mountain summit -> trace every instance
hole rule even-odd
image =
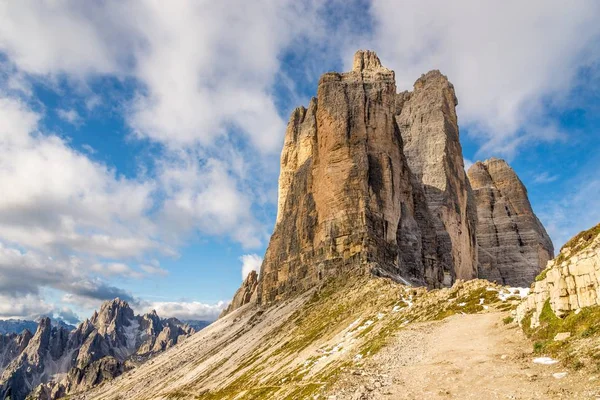
[[[352,71],[344,73],[328,72],[320,78],[316,97],[311,100],[307,108],[297,107],[290,116],[281,157],[277,222],[262,265],[258,285],[244,284],[244,288],[256,286],[257,296],[247,295],[243,299],[255,299],[260,304],[267,304],[313,287],[329,277],[351,269],[390,277],[398,281],[433,287],[449,286],[457,279],[471,279],[477,277],[476,211],[471,189],[465,173],[455,109],[457,102],[453,86],[439,71],[431,71],[417,80],[413,92],[396,93],[395,72],[383,67],[375,52],[359,50],[355,55]],[[243,304],[236,295],[236,307]]]

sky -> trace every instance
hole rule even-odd
[[[0,319],[51,315],[72,323],[84,319],[105,300],[117,297],[127,300],[138,313],[154,309],[161,315],[189,319],[216,319],[248,272],[259,267],[275,221],[279,159],[288,115],[296,106],[307,105],[323,72],[350,70],[353,53],[360,48],[376,50],[384,65],[395,70],[398,90],[409,90],[419,75],[436,68],[449,77],[456,89],[461,140],[467,164],[493,156],[505,158],[527,186],[533,207],[559,249],[571,236],[600,222],[600,3],[594,0],[566,3],[557,0],[507,1],[331,1],[301,0],[211,1],[107,0],[95,3],[72,0],[0,1]]]

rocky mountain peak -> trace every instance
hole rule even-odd
[[[9,396],[14,400],[23,400],[36,386],[40,385],[34,392],[34,399],[52,400],[60,398],[71,392],[88,389],[106,379],[110,379],[130,368],[129,363],[132,358],[139,362],[174,345],[180,340],[194,333],[193,329],[175,319],[161,319],[155,310],[143,316],[136,316],[126,301],[115,299],[103,303],[99,312],[95,312],[91,319],[85,320],[74,330],[53,326],[49,318],[40,319],[34,336],[27,330],[20,335],[13,334],[9,337],[0,336],[0,400]]]
[[[107,301],[102,304],[99,312],[94,314],[91,320],[93,325],[98,328],[105,329],[112,325],[115,326],[129,326],[134,317],[134,313],[127,302],[116,297],[114,300]]]
[[[370,50],[359,50],[355,53],[352,70],[354,72],[361,72],[367,70],[379,70],[381,69],[386,70],[388,69],[383,67],[380,60],[375,52]]]
[[[479,277],[507,285],[527,287],[553,256],[554,252],[552,241],[534,212],[529,201],[526,188],[515,172],[506,161],[498,158],[492,158],[474,163],[468,170],[468,176],[475,195],[478,215],[477,238],[479,249]]]
[[[442,74],[439,70],[432,70],[422,75],[413,85],[415,90],[421,90],[425,88],[441,90],[447,91],[453,100],[454,106],[458,105],[458,100],[456,96],[453,84],[448,80],[447,76]]]
[[[456,117],[454,88],[438,70],[421,76],[415,85],[415,91],[397,94],[394,72],[384,67],[374,51],[360,50],[355,54],[352,71],[341,73],[332,72],[324,74],[319,81],[316,98],[312,99],[307,108],[297,107],[290,116],[281,157],[277,222],[259,274],[249,275],[236,294],[227,312],[249,302],[267,303],[288,297],[317,285],[329,277],[350,271],[360,274],[366,271],[405,282],[438,287],[451,284],[456,279],[470,279],[476,277],[475,211],[470,188],[464,170]]]
[[[225,315],[231,311],[236,309],[247,303],[255,302],[257,293],[258,283],[258,276],[257,272],[253,270],[248,275],[244,280],[241,287],[236,292],[231,302],[228,306],[226,310],[224,310],[222,314]]]

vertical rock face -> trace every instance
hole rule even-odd
[[[516,174],[504,160],[493,159],[473,164],[467,173],[475,194],[478,216],[477,239],[479,247],[479,277],[507,285],[528,287],[554,254],[553,245],[543,226],[534,213],[528,198],[526,189]]]
[[[531,329],[540,326],[540,316],[546,304],[550,306],[553,312],[559,317],[563,317],[570,312],[586,307],[595,306],[600,306],[600,224],[586,231],[582,232],[565,244],[556,258],[549,262],[544,271],[537,277],[531,293],[518,307],[516,311],[518,322],[523,323],[526,316],[530,316]]]
[[[457,103],[453,85],[438,71],[430,71],[415,82],[413,93],[406,92],[398,94],[398,102],[403,105],[396,118],[404,145],[404,151],[410,168],[415,175],[425,194],[427,204],[431,212],[439,246],[441,247],[441,261],[447,284],[451,284],[454,279],[471,279],[477,277],[476,220],[476,210],[470,186],[465,172],[455,107]]]
[[[358,51],[355,56],[352,71],[345,73],[327,73],[320,78],[317,93],[306,108],[300,107],[293,111],[287,128],[281,160],[277,222],[262,265],[257,291],[257,302],[267,303],[313,286],[328,276],[352,268],[436,287],[452,283],[455,277],[472,278],[476,276],[476,260],[474,224],[475,212],[471,209],[469,185],[465,177],[456,121],[454,92],[450,83],[436,71],[416,82],[414,93],[397,94],[394,72],[384,67],[373,51]],[[410,141],[408,161],[403,148],[404,135]],[[418,152],[432,153],[431,158],[419,159]]]

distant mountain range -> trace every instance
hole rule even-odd
[[[19,334],[28,329],[31,333],[35,333],[39,324],[38,322],[32,320],[10,319],[5,320],[0,320],[0,334],[9,334],[14,333]],[[64,320],[52,320],[52,325],[57,327],[61,327],[70,331],[75,329],[76,327],[63,321]]]
[[[3,330],[0,336],[0,399],[22,400],[26,399],[51,400],[61,398],[71,393],[84,391],[104,381],[109,380],[140,364],[184,339],[196,331],[195,327],[204,327],[209,323],[205,321],[190,321],[193,327],[174,318],[160,318],[155,311],[142,315],[135,315],[127,302],[117,299],[104,303],[99,310],[76,327],[70,325],[61,320],[53,321],[46,317],[37,321],[15,320],[0,321]]]
[[[182,320],[182,322],[186,324],[192,328],[196,331],[200,331],[208,326],[212,323],[212,321],[200,320]]]

